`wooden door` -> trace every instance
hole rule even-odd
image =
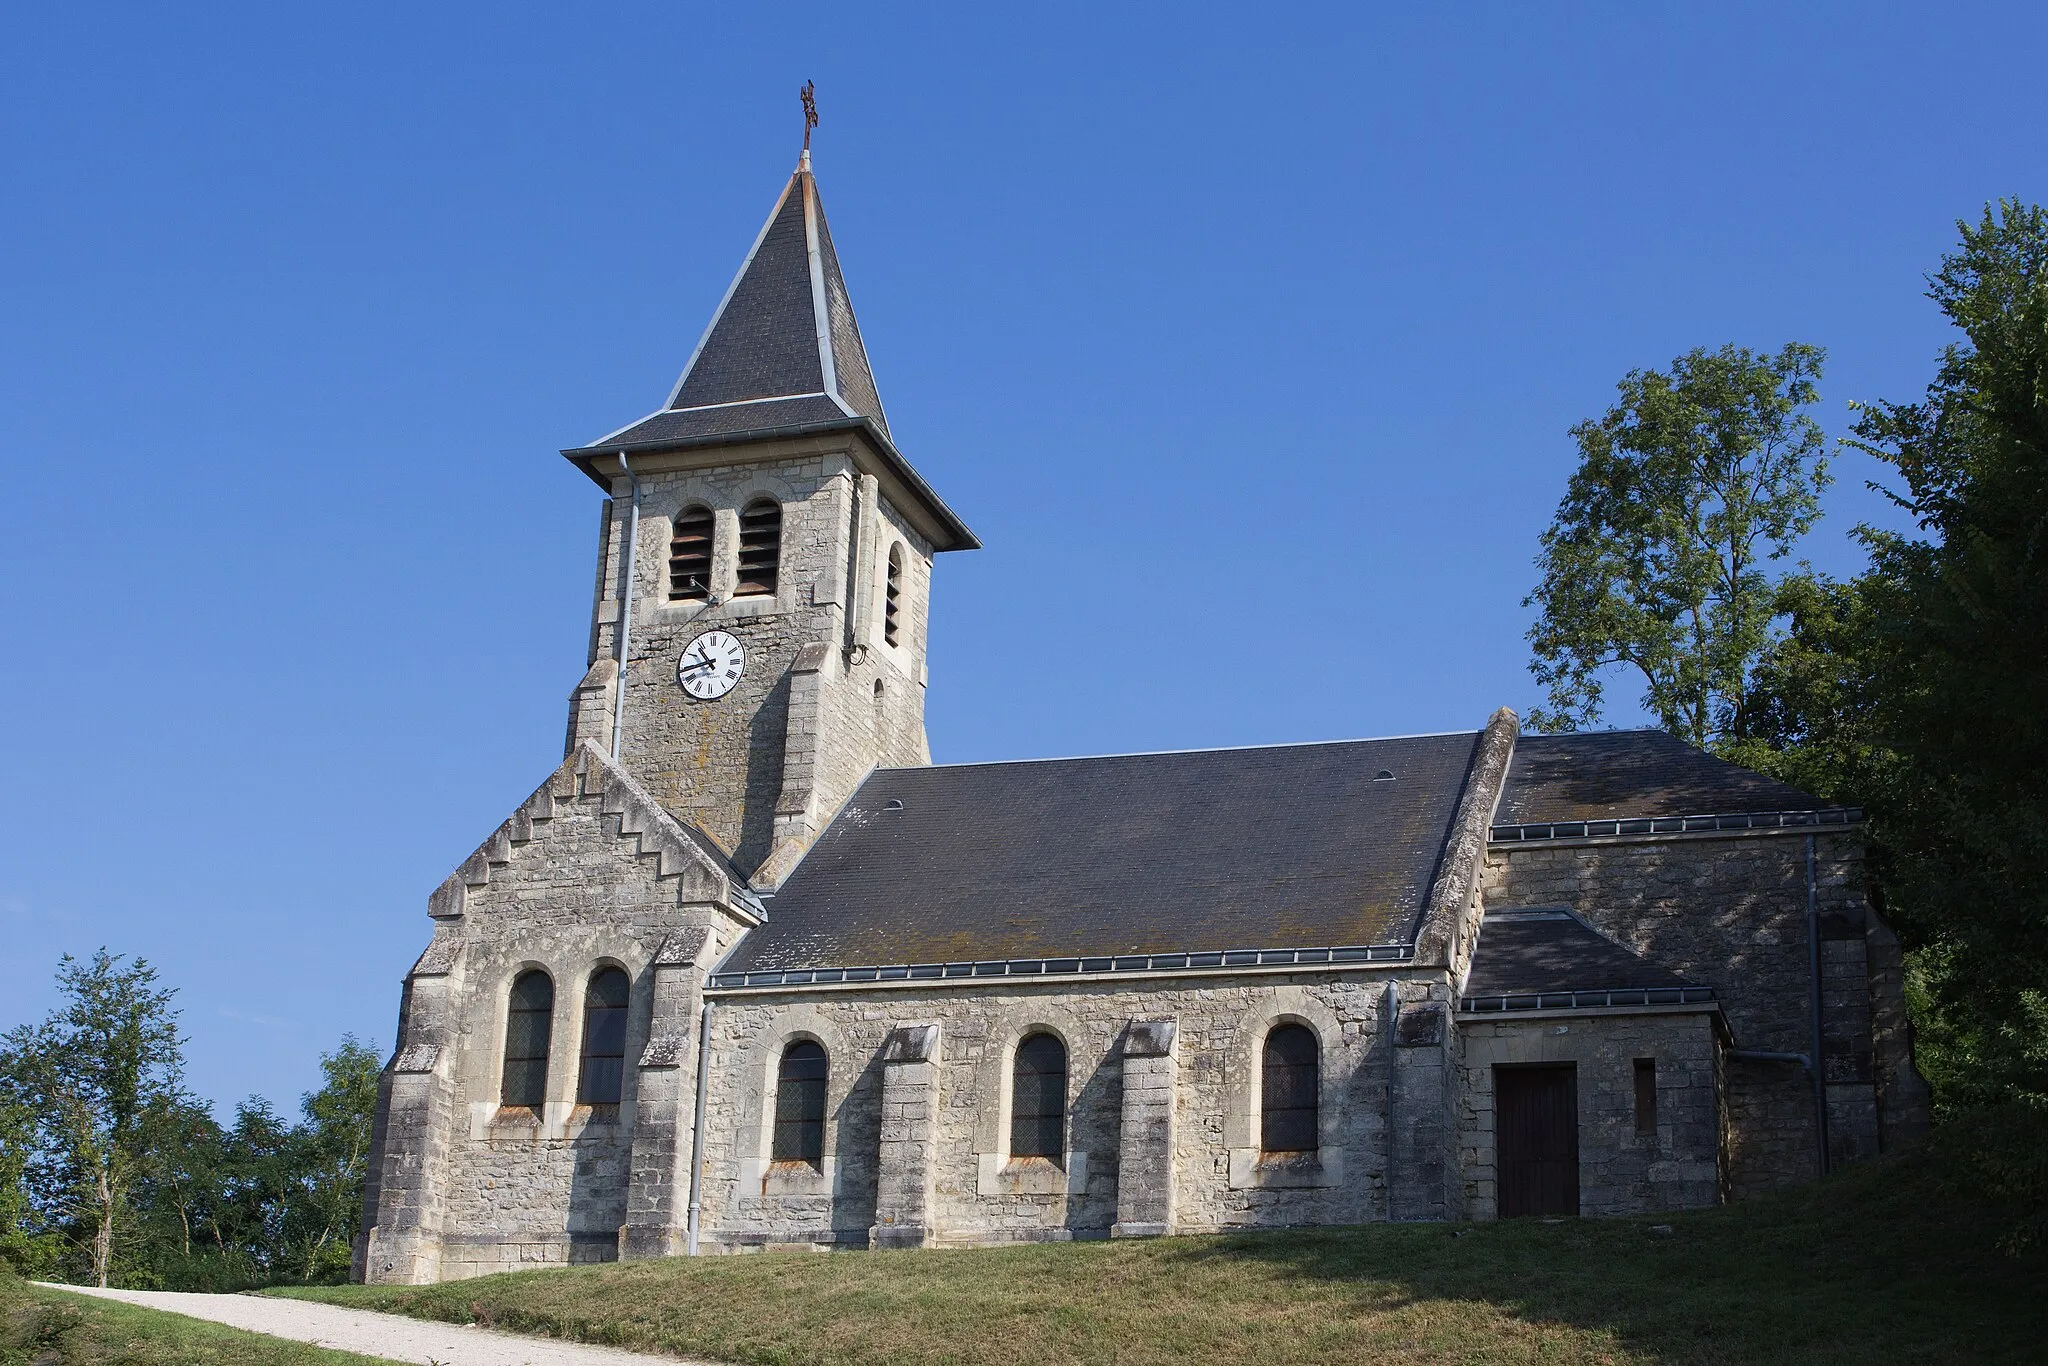
[[[1498,1211],[1500,1218],[1539,1215],[1576,1216],[1579,1212],[1578,1163],[1575,1064],[1531,1066],[1496,1066],[1494,1075]]]

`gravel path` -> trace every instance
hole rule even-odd
[[[306,1301],[247,1295],[133,1291],[50,1285],[50,1289],[110,1299],[306,1343],[404,1362],[438,1366],[711,1366],[705,1362],[685,1363],[678,1358],[638,1354],[604,1347],[517,1336],[481,1329]]]

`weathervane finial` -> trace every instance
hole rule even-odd
[[[803,151],[807,154],[810,147],[812,131],[819,123],[814,93],[814,82],[807,81],[801,89],[800,94],[804,111],[805,125]]]

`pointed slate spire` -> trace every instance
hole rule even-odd
[[[680,411],[740,402],[809,397],[831,398],[849,414],[869,417],[888,428],[836,254],[806,151],[672,392],[667,410]]]
[[[934,512],[939,549],[974,548],[979,542],[896,451],[822,206],[807,147],[662,408],[583,446],[562,452],[601,485],[610,486],[598,463],[620,452],[739,442],[848,427],[864,429],[885,460]]]
[[[887,435],[887,423],[821,204],[808,153],[804,152],[661,411],[601,439],[592,445],[639,442],[671,435],[737,434],[823,419],[865,417]]]

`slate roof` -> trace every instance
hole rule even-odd
[[[720,975],[788,969],[1262,948],[1368,945],[1413,941],[1479,736],[1476,732],[1408,738],[1162,754],[876,770],[768,903],[768,924],[746,936]]]
[[[1693,984],[1598,933],[1561,907],[1489,912],[1484,918],[1464,996],[1469,999],[1525,993],[1562,992],[1679,987]]]
[[[1757,812],[1816,811],[1831,804],[1765,776],[1714,757],[1662,731],[1648,729],[1523,737],[1518,741],[1493,823],[1495,827],[1598,819]]]

